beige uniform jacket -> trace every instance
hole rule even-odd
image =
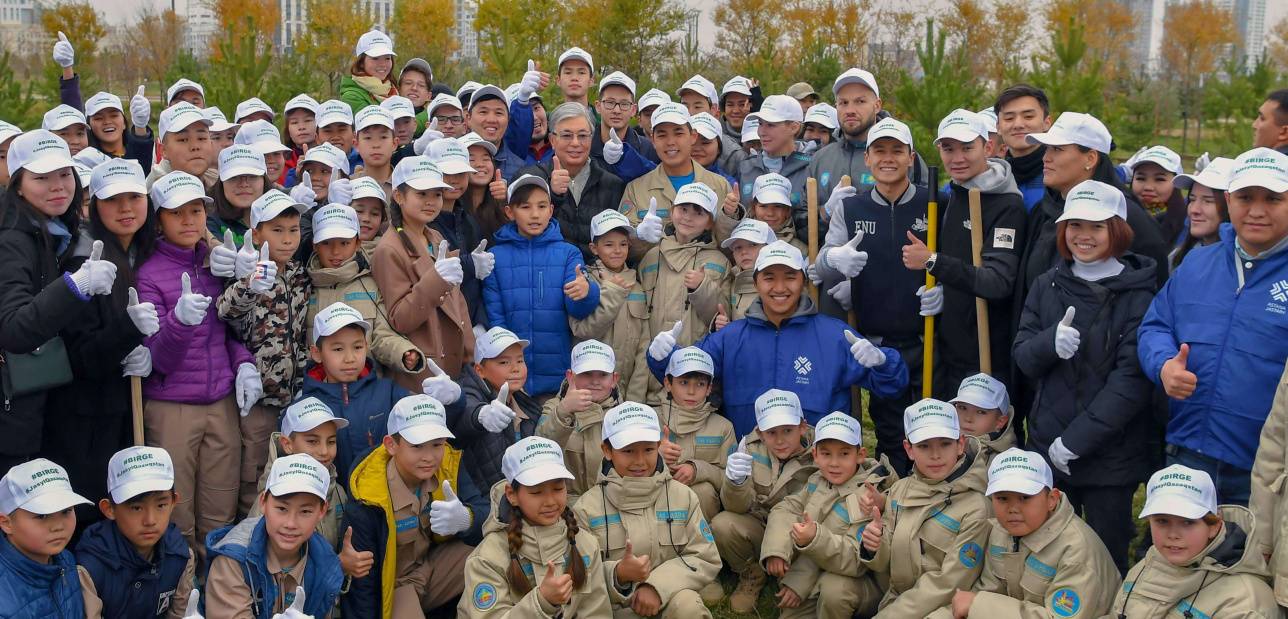
[[[619,378],[619,388],[624,400],[644,401],[650,376],[645,357],[647,347],[651,340],[647,335],[648,308],[646,296],[633,269],[625,269],[617,275],[625,280],[627,287],[621,287],[609,281],[610,272],[597,263],[587,269],[588,276],[601,286],[599,306],[585,319],[579,320],[569,317],[569,325],[574,337],[574,343],[592,339],[599,340],[613,349]]]
[[[726,478],[722,482],[720,496],[724,510],[744,514],[749,514],[763,521],[767,519],[771,508],[785,497],[800,490],[816,470],[812,456],[813,428],[809,427],[801,434],[802,450],[795,456],[782,462],[772,454],[756,429],[745,437],[745,450],[753,459],[751,476],[741,484],[735,484]]]
[[[1259,553],[1271,556],[1270,567],[1276,599],[1281,606],[1288,606],[1288,366],[1286,366],[1268,416],[1261,433],[1259,446],[1252,471],[1251,493],[1249,506],[1255,515],[1259,528],[1256,543]]]
[[[308,272],[313,284],[307,314],[308,342],[312,344],[314,319],[317,313],[336,302],[342,302],[359,312],[372,327],[370,338],[371,356],[383,367],[396,374],[417,374],[423,367],[409,372],[402,361],[406,352],[417,352],[423,359],[423,353],[409,340],[394,329],[388,319],[389,315],[375,280],[371,273],[370,258],[360,250],[351,260],[336,268],[322,268],[318,254],[311,256],[308,265]]]

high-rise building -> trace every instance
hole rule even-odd
[[[1164,0],[1120,0],[1131,12],[1135,22],[1135,33],[1125,44],[1130,50],[1129,56],[1131,67],[1144,70],[1148,75],[1154,75],[1160,70],[1160,54],[1165,6]]]
[[[456,60],[468,63],[476,62],[479,56],[478,47],[478,37],[474,27],[474,22],[477,16],[477,0],[453,0],[455,23],[453,33],[459,45],[456,55]]]
[[[208,56],[211,50],[212,40],[219,29],[217,18],[211,5],[207,0],[179,0],[176,4],[176,12],[184,18],[184,49],[196,57],[201,58]]]
[[[40,5],[34,0],[0,0],[0,50],[19,53],[43,46],[47,43],[48,38],[40,26]]]
[[[1214,0],[1214,5],[1232,11],[1232,21],[1236,30],[1236,47],[1249,63],[1255,63],[1260,59],[1264,52],[1266,33],[1266,18],[1267,0]]]

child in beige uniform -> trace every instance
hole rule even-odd
[[[541,417],[536,429],[536,435],[548,438],[563,446],[566,465],[575,475],[567,484],[568,500],[573,503],[598,481],[603,460],[601,429],[605,412],[620,403],[620,383],[613,349],[598,340],[588,340],[573,346],[570,370],[559,392],[544,404]]]
[[[626,265],[631,239],[635,233],[625,216],[615,211],[605,210],[592,217],[590,250],[599,259],[587,269],[588,276],[601,286],[599,306],[587,317],[579,320],[570,316],[569,324],[576,341],[599,340],[611,346],[618,361],[617,372],[621,378],[621,400],[643,401],[650,378],[644,356],[649,338],[645,337],[649,313],[647,300],[635,270]]]
[[[976,438],[980,443],[984,456],[990,463],[996,455],[1016,446],[1016,437],[1012,425],[1013,415],[1006,386],[1000,381],[983,372],[963,379],[957,394],[950,402],[957,412],[962,433]]]
[[[731,422],[719,413],[709,401],[715,367],[710,355],[696,346],[677,350],[671,357],[664,378],[667,400],[659,409],[664,434],[659,452],[675,480],[688,486],[698,495],[705,516],[710,520],[720,511],[719,489],[723,483],[726,458],[735,450],[736,436]]]

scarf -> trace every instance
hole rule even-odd
[[[1008,156],[1006,160],[1011,164],[1012,171],[1018,184],[1024,184],[1030,181],[1034,178],[1041,176],[1043,172],[1043,165],[1042,161],[1045,150],[1045,146],[1042,146],[1027,155],[1016,157],[1012,157]]]
[[[381,102],[390,96],[397,95],[397,90],[390,80],[382,80],[373,76],[364,76],[352,75],[351,77],[354,81],[371,95],[377,102]]]

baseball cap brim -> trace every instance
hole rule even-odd
[[[962,394],[960,393],[948,402],[951,404],[962,403],[971,405],[981,409],[990,410],[997,407],[994,403],[987,400],[987,396],[982,391],[972,390]],[[1006,410],[1002,412],[1006,415]]]
[[[343,124],[352,126],[353,122],[350,116],[337,112],[323,113],[318,117],[317,124],[318,127],[325,127],[334,124]]]
[[[397,433],[413,445],[420,445],[436,439],[452,439],[456,438],[454,434],[445,427],[432,424],[421,424],[404,429]]]
[[[1066,205],[1064,211],[1057,219],[1057,223],[1069,220],[1076,219],[1090,221],[1105,221],[1116,215],[1108,209],[1096,208],[1090,205],[1080,205],[1076,204],[1072,206]]]
[[[628,225],[623,224],[607,229],[592,233],[592,240],[595,240],[610,232],[617,230],[621,230],[626,234],[628,238],[634,238],[636,235],[635,229]]]
[[[767,110],[763,109],[759,112],[753,113],[748,115],[747,118],[755,118],[760,122],[775,123],[795,121],[800,121],[797,119],[787,117],[779,114],[774,110]]]
[[[1047,131],[1049,132],[1031,133],[1026,136],[1026,141],[1031,144],[1040,144],[1054,146],[1061,146],[1065,145],[1076,144],[1075,140],[1071,137],[1063,133]]]
[[[320,416],[317,422],[311,425],[292,428],[292,433],[301,432],[307,432],[316,428],[326,422],[333,422],[336,426],[337,430],[345,428],[349,426],[350,422],[344,418],[332,416],[328,417]]]
[[[329,226],[315,231],[312,242],[315,244],[332,239],[344,239],[357,237],[359,234],[359,230],[354,230],[345,226]]]
[[[633,444],[643,442],[661,442],[661,433],[659,429],[644,427],[634,427],[620,431],[608,439],[614,449],[622,449]]]
[[[470,99],[469,107],[471,111],[476,104],[488,98],[494,98],[499,100],[508,106],[508,100],[504,92],[499,87],[492,85],[486,85],[479,88],[473,92]]]
[[[755,200],[761,204],[785,205],[790,206],[791,202],[790,197],[786,192],[776,188],[771,189],[764,189],[754,194]]]
[[[233,165],[225,168],[219,168],[219,176],[220,180],[226,182],[233,178],[240,176],[262,176],[266,174],[266,170],[247,165]]]
[[[1228,186],[1228,179],[1222,178],[1215,174],[1197,173],[1199,174],[1179,174],[1173,180],[1174,186],[1182,190],[1190,190],[1195,184],[1199,184],[1217,191],[1225,191]]]
[[[934,145],[938,145],[943,139],[949,139],[964,143],[971,143],[980,138],[985,137],[977,134],[964,127],[955,126],[939,134],[934,141]]]
[[[523,486],[532,487],[551,480],[560,479],[575,479],[574,475],[561,463],[549,462],[520,472],[515,477],[514,481]]]
[[[454,161],[446,161],[437,164],[442,174],[447,175],[467,173],[473,173],[477,171],[466,162]]]
[[[604,372],[610,374],[616,371],[616,368],[601,356],[596,356],[592,359],[574,366],[571,370],[574,374],[579,374],[587,372],[596,371]]]
[[[316,485],[307,483],[304,481],[285,480],[272,485],[266,488],[266,491],[274,497],[283,497],[294,494],[301,493],[307,493],[319,497],[324,501],[328,500],[324,493],[320,493]]]
[[[1000,478],[994,481],[990,481],[986,487],[985,496],[990,496],[999,492],[1015,492],[1027,496],[1032,496],[1036,495],[1048,487],[1041,482],[1030,479],[1025,479],[1017,475],[1011,475]]]
[[[804,271],[800,264],[794,263],[787,256],[771,256],[762,263],[755,264],[755,272],[761,271],[775,265],[781,265],[786,266],[794,270],[800,271]]]
[[[31,499],[19,506],[19,508],[37,515],[46,515],[60,512],[71,507],[83,504],[93,504],[89,500],[72,491],[60,491],[46,492]]]
[[[254,142],[249,145],[254,151],[262,155],[265,155],[278,152],[290,152],[291,149],[283,144],[270,141],[261,141],[259,142]]]
[[[363,54],[370,57],[391,56],[398,56],[390,46],[383,43],[378,43],[373,45],[364,51]]]
[[[101,200],[124,193],[138,193],[147,196],[147,190],[145,184],[135,181],[124,181],[107,185],[101,188],[95,193],[95,197]]]
[[[114,504],[122,504],[139,495],[150,492],[173,490],[175,486],[174,479],[156,478],[154,479],[145,479],[122,484],[110,492]]]
[[[742,240],[751,243],[761,245],[766,244],[761,241],[754,239],[748,238],[745,236],[737,235],[733,235],[721,242],[720,247],[723,249],[727,249],[731,248],[734,242],[738,240]]]
[[[259,223],[270,221],[293,208],[302,215],[309,210],[308,206],[292,201],[291,203],[265,210],[259,220]]]
[[[1171,494],[1161,494],[1147,499],[1145,504],[1138,518],[1161,514],[1177,516],[1185,519],[1196,520],[1203,518],[1208,513],[1208,509],[1193,502]]]
[[[74,168],[77,164],[71,158],[63,156],[60,153],[38,158],[25,163],[20,167],[34,174],[46,174],[61,169],[70,167]],[[9,156],[13,157],[12,151]]]
[[[758,430],[765,431],[778,427],[785,426],[794,426],[799,425],[802,417],[788,413],[776,413],[768,415],[756,422]]]
[[[865,86],[875,93],[879,93],[875,85],[858,76],[851,75],[842,77],[835,81],[833,85],[833,92],[835,96],[845,86],[851,84],[860,84]]]
[[[354,317],[350,317],[349,319],[336,324],[328,332],[324,333],[320,330],[315,330],[313,340],[315,344],[322,337],[333,335],[342,329],[349,326],[356,325],[360,326],[369,335],[372,330],[372,326],[370,322]]]
[[[1265,174],[1245,174],[1231,180],[1226,190],[1232,193],[1250,187],[1262,187],[1274,193],[1282,193],[1288,191],[1288,181],[1281,179],[1277,179]]]
[[[158,201],[154,201],[155,209],[164,209],[171,210],[176,209],[195,200],[201,199],[205,205],[209,205],[213,203],[213,198],[200,193],[194,193],[185,195],[175,196],[170,200],[163,203]]]
[[[450,189],[452,186],[441,180],[435,180],[430,177],[419,177],[406,180],[405,184],[417,190],[444,189]]]
[[[944,426],[932,425],[918,428],[907,434],[907,441],[914,445],[933,438],[944,438],[954,440],[960,439],[960,430],[957,428],[952,428]]]

